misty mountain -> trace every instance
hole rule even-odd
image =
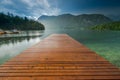
[[[106,23],[111,22],[113,21],[109,18],[101,14],[85,14],[74,16],[76,15],[66,14],[62,14],[64,15],[54,16],[48,16],[44,15],[38,18],[38,19],[41,23],[45,25],[46,29],[88,29],[89,27],[97,25]]]
[[[116,21],[120,21],[120,14],[118,15],[105,15],[107,16],[113,20]]]

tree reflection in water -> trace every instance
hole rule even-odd
[[[20,34],[11,35],[13,34],[9,35],[4,35],[0,36],[0,64],[2,64],[11,58],[17,55],[26,49],[35,44],[39,42],[40,41],[43,34],[42,32],[40,33],[36,32],[32,33],[34,32],[29,33],[31,32],[25,32],[26,33],[22,34],[24,33]]]

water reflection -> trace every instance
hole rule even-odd
[[[22,37],[18,36],[20,37],[8,37],[0,38],[0,46],[5,45],[5,44],[8,45],[12,43],[14,45],[21,42],[27,41],[28,42],[32,39],[34,39],[41,36],[20,36]]]
[[[43,31],[41,32],[42,31],[38,31],[34,32],[36,31],[33,31],[29,32],[24,32],[20,34],[13,34],[9,35],[11,34],[3,35],[0,37],[0,64],[1,64],[13,57],[17,55],[26,49],[37,43],[41,40],[41,36],[43,35]]]
[[[26,36],[24,37],[29,36],[42,36],[44,34],[44,30],[40,30],[42,31],[21,31],[20,34],[8,34],[0,35],[0,38],[4,37],[2,38],[9,37],[19,37],[23,36],[21,37]]]

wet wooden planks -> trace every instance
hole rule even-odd
[[[17,56],[13,58],[4,64],[0,66],[0,80],[81,80],[100,79],[106,79],[111,80],[120,79],[120,69],[117,68],[103,58],[92,51],[88,48],[83,45],[65,34],[53,34],[43,40],[39,43],[26,50]]]

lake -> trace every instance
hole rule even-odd
[[[96,31],[84,30],[86,31],[78,30],[46,30],[44,31],[29,31],[25,32],[23,31],[22,33],[18,34],[14,34],[0,35],[0,64],[2,64],[13,57],[19,54],[26,49],[37,43],[43,39],[51,34],[56,33],[63,33],[61,34],[65,33],[69,35],[75,39],[88,47],[92,50],[94,51],[101,56],[102,56],[106,59],[110,61],[110,62],[118,67],[120,67],[120,31],[101,31],[103,32]]]

